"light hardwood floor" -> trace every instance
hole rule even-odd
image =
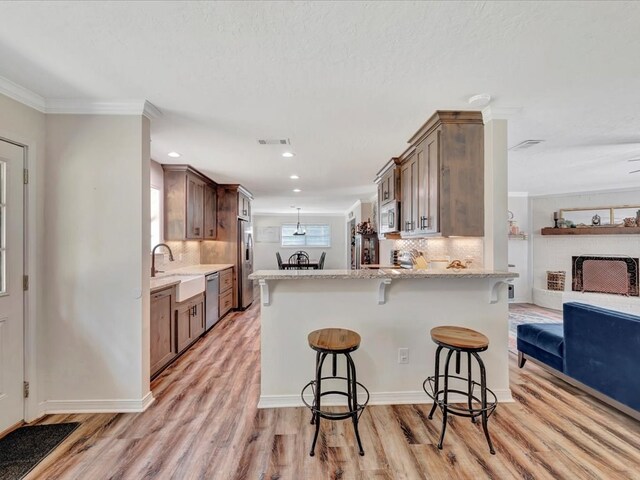
[[[38,423],[79,421],[83,423],[64,443],[26,478],[32,479],[268,479],[316,480],[331,479],[567,479],[640,479],[640,424],[565,384],[528,362],[524,370],[517,369],[514,355],[510,359],[512,392],[517,403],[499,405],[489,424],[497,454],[490,455],[480,427],[463,418],[451,418],[443,451],[436,448],[442,418],[438,412],[432,421],[427,419],[429,405],[369,406],[361,418],[361,433],[366,456],[358,455],[350,422],[324,422],[315,457],[307,455],[313,432],[308,412],[300,408],[257,410],[260,374],[259,355],[259,309],[255,306],[246,312],[230,314],[151,385],[157,401],[143,414],[54,415],[43,418]]]

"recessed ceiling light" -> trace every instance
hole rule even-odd
[[[168,156],[172,158],[178,158],[182,155],[177,152],[173,151],[168,153]]]
[[[292,190],[294,191],[292,192],[296,193],[300,193],[301,191],[302,190],[297,188]]]
[[[299,179],[299,176],[295,174],[292,175],[291,174],[289,178],[295,180]]]
[[[282,153],[282,156],[286,158],[290,158],[294,156],[294,153],[290,152],[287,151],[287,152]]]

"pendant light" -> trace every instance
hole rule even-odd
[[[297,209],[298,213],[296,231],[292,234],[295,236],[301,236],[306,235],[306,231],[301,227],[300,218],[300,208],[298,207]]]

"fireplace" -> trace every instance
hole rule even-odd
[[[638,258],[611,256],[572,256],[572,290],[580,292],[592,292],[628,296],[639,296],[639,289]]]

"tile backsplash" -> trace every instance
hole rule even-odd
[[[417,239],[408,239],[394,240],[392,248],[400,251],[417,250],[423,253],[427,260],[434,260],[447,259],[451,261],[457,259],[463,261],[470,259],[472,260],[472,268],[481,268],[483,265],[483,238],[473,237],[467,237],[463,238],[439,238]]]
[[[200,242],[196,241],[167,241],[166,243],[172,250],[174,258],[173,262],[169,261],[169,252],[164,248],[159,248],[156,253],[156,267],[158,270],[169,271],[188,266],[200,264]]]

